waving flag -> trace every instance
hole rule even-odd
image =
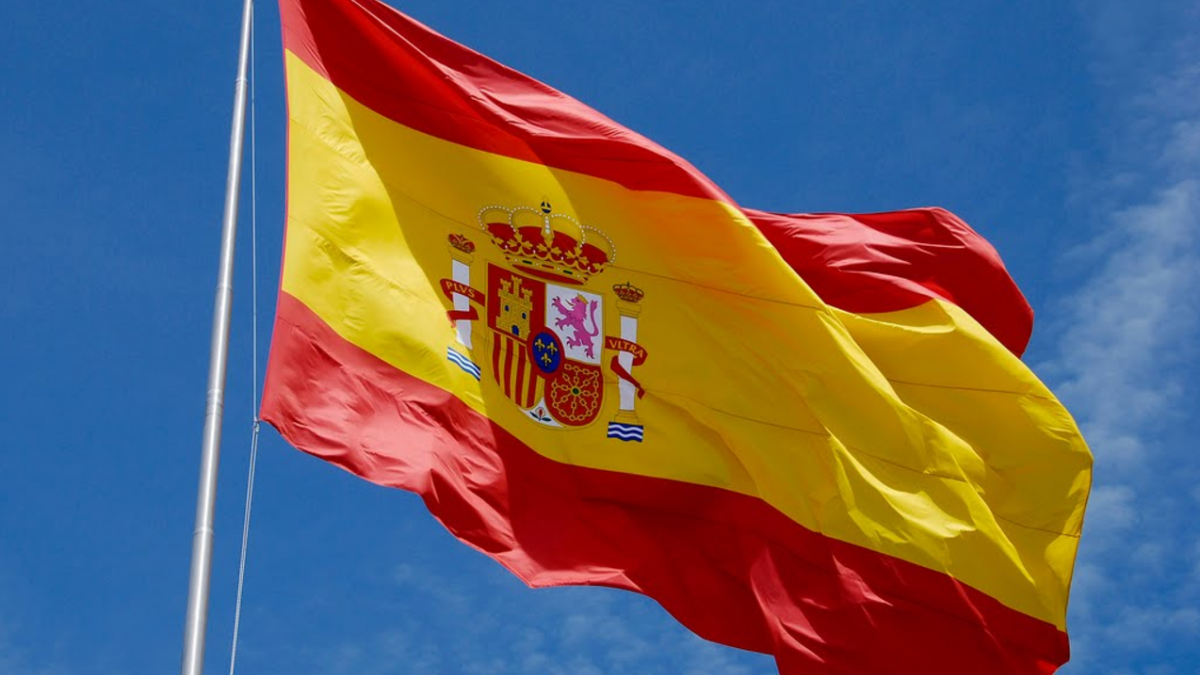
[[[774,654],[781,673],[1050,673],[1067,659],[1066,608],[1092,459],[1070,415],[1020,361],[1033,316],[993,249],[959,219],[937,208],[871,215],[786,215],[743,209],[684,160],[538,81],[501,66],[373,0],[281,0],[289,105],[288,213],[283,273],[262,415],[297,447],[374,482],[417,492],[447,529],[534,586],[592,583],[646,593],[697,634],[724,644]]]

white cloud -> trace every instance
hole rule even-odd
[[[1196,501],[1194,444],[1186,431],[1196,419],[1194,358],[1200,300],[1200,49],[1185,36],[1173,41],[1165,27],[1186,26],[1200,8],[1160,5],[1152,8],[1111,2],[1080,5],[1091,24],[1097,80],[1122,128],[1112,140],[1108,170],[1088,178],[1090,197],[1111,207],[1093,241],[1070,254],[1070,263],[1089,262],[1085,282],[1063,304],[1067,328],[1060,331],[1058,355],[1045,366],[1053,385],[1077,417],[1096,456],[1096,478],[1073,589],[1070,623],[1074,657],[1063,673],[1176,673],[1180,664],[1200,659],[1200,543],[1200,529],[1192,521]]]
[[[1120,485],[1102,485],[1094,488],[1088,505],[1089,527],[1089,536],[1095,536],[1101,532],[1119,534],[1137,523],[1137,514],[1134,503],[1135,494],[1131,487]]]
[[[1169,370],[1183,359],[1180,346],[1194,330],[1194,300],[1200,268],[1200,258],[1197,254],[1195,228],[1200,216],[1200,182],[1181,179],[1153,196],[1149,202],[1117,211],[1103,237],[1108,258],[1100,262],[1093,277],[1071,299],[1071,327],[1062,335],[1060,356],[1049,370],[1066,375],[1057,386],[1060,396],[1079,412],[1087,438],[1097,449],[1097,463],[1128,467],[1146,459],[1142,431],[1178,405],[1183,389],[1178,375]]]

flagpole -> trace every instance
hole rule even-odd
[[[224,395],[233,289],[233,272],[248,81],[247,76],[252,23],[253,0],[244,0],[237,71],[221,244],[211,340],[210,357],[196,512],[181,670],[181,675],[202,675],[210,582],[214,516]]]

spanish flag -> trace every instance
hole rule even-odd
[[[1069,657],[1064,615],[1092,470],[1090,454],[1071,416],[1020,360],[1033,315],[992,248],[954,215],[936,208],[868,215],[787,215],[744,209],[686,161],[583,105],[436,33],[376,0],[281,0],[289,112],[287,228],[282,278],[262,415],[297,447],[375,483],[417,492],[447,529],[533,586],[602,585],[645,593],[702,638],[775,656],[781,673],[962,674],[1051,673]]]

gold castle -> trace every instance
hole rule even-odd
[[[497,327],[508,332],[521,339],[529,338],[530,322],[533,307],[532,302],[533,290],[521,287],[522,279],[516,275],[501,281],[501,287],[498,295],[501,303],[499,316],[497,320]]]

